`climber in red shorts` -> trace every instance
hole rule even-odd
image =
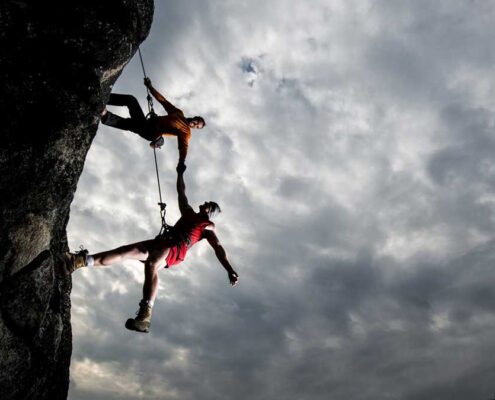
[[[159,236],[153,239],[127,245],[111,250],[91,255],[86,250],[76,253],[66,253],[66,264],[67,272],[71,273],[82,267],[88,267],[109,266],[127,259],[139,260],[145,262],[145,278],[143,288],[143,297],[139,305],[139,310],[136,318],[127,319],[126,329],[142,332],[149,332],[153,304],[156,297],[158,284],[158,268],[168,268],[183,261],[189,249],[202,239],[206,239],[214,250],[217,258],[227,272],[230,283],[233,287],[238,282],[238,275],[228,261],[225,250],[220,243],[214,231],[214,224],[210,219],[221,210],[217,203],[209,201],[199,206],[199,212],[195,212],[189,204],[185,192],[185,187],[183,176],[186,165],[179,163],[177,170],[178,174],[177,181],[178,200],[181,216],[172,229],[171,235]]]

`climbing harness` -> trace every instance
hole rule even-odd
[[[170,236],[172,232],[171,227],[167,224],[165,219],[166,213],[166,204],[162,200],[161,188],[159,174],[156,151],[156,146],[153,146],[155,167],[158,187],[159,197],[159,202],[158,204],[160,208],[161,228],[158,237],[166,237]],[[147,91],[148,111],[146,118],[152,118],[156,116],[153,106],[153,100],[148,87],[146,87]],[[143,72],[144,78],[148,79],[146,74],[143,60],[141,52],[139,46],[138,49],[139,55]],[[161,141],[158,147],[159,149],[163,143],[163,137],[160,137]]]

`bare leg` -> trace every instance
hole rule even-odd
[[[170,243],[164,240],[157,239],[132,245],[127,249],[121,250],[117,249],[109,254],[112,257],[117,257],[121,254],[143,257],[144,252],[140,252],[139,247],[143,246],[148,250],[147,257],[144,268],[144,273],[145,277],[143,287],[143,297],[139,304],[139,310],[135,318],[131,318],[126,321],[125,327],[130,330],[141,332],[149,332],[151,322],[152,310],[153,304],[157,294],[158,282],[158,269],[166,265],[166,260],[170,247]]]
[[[158,281],[158,270],[166,265],[165,259],[168,253],[169,248],[160,248],[151,250],[149,257],[146,262],[144,268],[145,278],[143,286],[143,300],[154,301],[157,295]]]
[[[116,263],[129,259],[144,261],[148,259],[149,255],[150,248],[150,244],[151,240],[118,247],[120,248],[115,249],[99,253],[92,255],[94,259],[94,266],[109,266]]]
[[[145,277],[143,287],[143,300],[152,300],[153,302],[156,297],[158,284],[158,270],[166,265],[166,259],[169,249],[168,244],[162,241],[150,240],[123,246],[112,250],[91,255],[94,259],[94,266],[109,266],[113,264],[121,262],[127,259],[145,261],[144,273]]]

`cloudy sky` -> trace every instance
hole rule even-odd
[[[495,395],[495,132],[495,29],[495,3],[489,1],[281,0],[261,1],[173,0],[157,2],[152,30],[142,49],[147,71],[155,86],[188,115],[204,115],[208,127],[192,134],[185,178],[189,200],[195,207],[205,200],[217,200],[224,212],[216,219],[217,233],[241,279],[234,289],[207,243],[199,243],[180,266],[159,272],[160,283],[150,335],[139,334],[124,330],[124,321],[135,314],[141,295],[143,271],[141,263],[129,262],[109,268],[75,272],[72,295],[73,349],[70,395],[71,400],[96,399],[264,400],[389,399],[492,399]],[[72,250],[83,244],[93,253],[156,236],[160,225],[153,154],[145,141],[132,133],[101,126],[87,158],[72,207],[68,235]],[[176,141],[169,137],[158,155],[169,223],[179,218],[175,189]],[[146,107],[141,68],[136,55],[114,87],[114,92],[135,94]]]

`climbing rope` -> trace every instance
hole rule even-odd
[[[158,236],[162,236],[169,233],[170,229],[169,225],[167,224],[165,220],[166,210],[166,204],[162,200],[161,188],[159,174],[157,159],[156,152],[156,148],[153,149],[154,153],[154,157],[156,174],[158,187],[159,196],[159,200],[160,200],[158,204],[160,208],[161,226],[161,228]]]
[[[162,236],[170,234],[171,230],[170,226],[166,222],[165,218],[166,214],[166,203],[162,202],[162,197],[160,181],[157,159],[156,151],[156,147],[153,146],[155,167],[158,187],[159,197],[159,202],[158,204],[160,208],[161,228],[158,236]],[[152,117],[156,115],[154,111],[153,104],[153,100],[148,87],[146,87],[147,93],[148,109],[148,113],[147,118]],[[139,55],[144,77],[146,79],[148,79],[145,69],[143,60],[141,52],[139,46],[138,49]]]
[[[145,117],[147,118],[152,117],[157,115],[154,111],[153,104],[153,99],[147,86],[146,87],[147,93],[148,111],[149,111],[147,116]],[[145,69],[143,60],[142,55],[140,49],[140,47],[138,47],[138,51],[142,68],[143,74],[145,79],[148,79]]]

